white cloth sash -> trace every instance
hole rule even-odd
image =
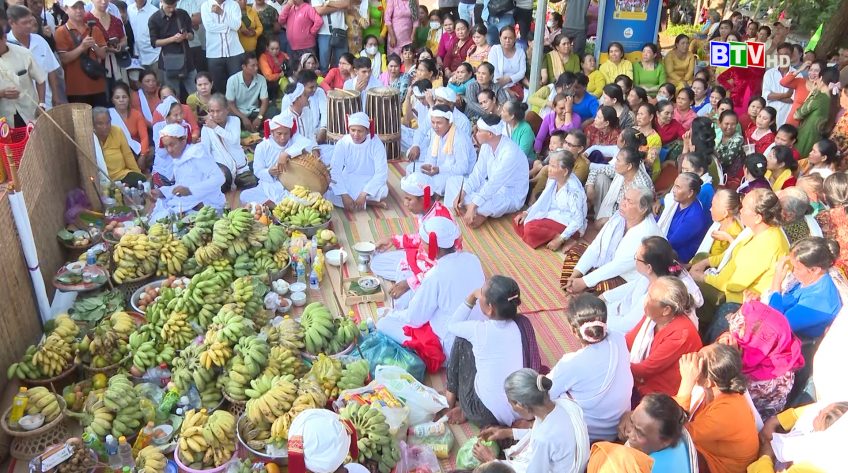
[[[136,155],[141,155],[141,144],[133,139],[130,132],[127,127],[124,121],[120,115],[113,106],[109,111],[112,123],[118,126],[123,132],[125,136],[130,147]]]
[[[153,119],[152,112],[143,91],[141,89],[137,91],[139,98],[139,100],[142,114],[148,122],[152,123]]]

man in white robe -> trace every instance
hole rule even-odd
[[[366,57],[359,57],[354,60],[353,65],[354,72],[351,78],[345,81],[343,88],[346,90],[354,90],[360,92],[360,98],[363,110],[365,111],[367,91],[374,88],[383,86],[381,82],[372,75],[371,60]]]
[[[224,177],[214,160],[201,145],[187,145],[187,134],[185,128],[176,124],[168,124],[161,130],[160,137],[169,158],[173,159],[174,185],[160,187],[151,191],[151,196],[157,200],[149,219],[154,222],[167,216],[171,213],[179,214],[195,210],[200,206],[210,206],[221,210],[225,204],[225,198],[220,188],[224,182]]]
[[[410,113],[416,117],[417,124],[416,128],[408,127],[402,124],[401,127],[401,151],[407,154],[407,159],[411,161],[417,160],[420,154],[422,143],[426,144],[424,138],[429,130],[430,126],[429,113],[429,104],[426,99],[427,91],[432,89],[432,82],[426,79],[423,79],[415,82],[411,86]]]
[[[369,117],[365,113],[359,112],[348,116],[348,133],[336,144],[331,167],[331,183],[326,198],[338,207],[344,207],[347,211],[365,210],[367,202],[379,206],[385,206],[384,200],[388,195],[387,177],[388,171],[385,148],[379,140],[374,138]]]
[[[368,469],[356,463],[349,463],[343,466],[345,459],[349,456],[356,458],[356,444],[347,425],[343,423],[338,414],[323,408],[321,409],[307,409],[297,415],[292,421],[288,431],[288,463],[287,470],[291,473],[337,473],[342,466],[347,473],[367,473]]]
[[[325,94],[322,99],[317,96],[319,90],[322,95],[324,90],[317,87],[317,82],[309,82],[305,85],[297,81],[286,88],[287,93],[283,98],[281,104],[281,111],[290,113],[294,118],[296,127],[300,135],[317,143],[324,142],[325,144],[318,145],[316,153],[325,165],[329,166],[332,161],[334,146],[326,143],[326,113],[327,107]],[[304,73],[310,73],[314,76],[311,71],[300,71]],[[307,78],[311,79],[310,75],[306,74]]]
[[[433,92],[434,105],[443,105],[449,107],[450,111],[454,113],[454,124],[461,133],[470,136],[472,131],[472,126],[470,121],[466,115],[460,111],[456,109],[456,104],[458,97],[456,93],[451,89],[447,87],[438,87]]]
[[[278,179],[280,175],[285,172],[289,159],[297,157],[314,150],[317,146],[313,141],[302,136],[297,129],[293,116],[288,111],[265,122],[265,139],[256,146],[253,163],[253,170],[259,182],[256,187],[242,191],[240,195],[241,204],[254,203],[279,203],[290,194]]]
[[[180,125],[186,128],[187,136],[190,137],[190,125],[183,119],[181,107],[174,107],[180,103],[173,97],[168,96],[154,109],[163,119],[153,124],[152,131],[154,137],[159,137],[162,129],[168,124],[175,123]],[[154,183],[168,184],[173,182],[173,163],[159,140],[154,141],[154,158],[152,170],[154,177]],[[172,106],[174,110],[173,115],[171,112]]]
[[[208,101],[208,113],[201,131],[200,145],[204,147],[207,153],[215,159],[225,176],[224,191],[230,190],[234,179],[237,175],[249,169],[244,151],[241,145],[241,124],[239,118],[229,114],[226,98],[220,94],[213,94]]]
[[[762,89],[762,96],[766,99],[767,105],[773,107],[777,112],[775,127],[779,127],[786,123],[793,101],[794,90],[784,87],[780,84],[780,80],[789,72],[790,66],[767,69],[764,75]],[[791,47],[779,47],[777,54],[791,56]]]
[[[497,218],[509,213],[517,211],[524,205],[530,183],[526,177],[527,171],[527,161],[518,145],[509,138],[503,135],[504,126],[499,117],[492,115],[488,115],[478,120],[476,137],[480,145],[479,157],[469,177],[455,176],[448,179],[445,194],[445,201],[452,205],[457,216],[461,215],[465,223],[472,228],[476,228],[483,224],[487,218]]]
[[[423,149],[418,160],[408,165],[406,170],[407,174],[420,174],[429,178],[432,192],[439,195],[444,195],[447,181],[451,176],[467,176],[473,169],[476,158],[476,153],[469,132],[464,132],[458,128],[454,122],[458,116],[464,116],[460,111],[451,111],[446,105],[436,105],[429,113],[431,125],[424,139]]]
[[[411,329],[420,329],[427,324],[441,342],[443,352],[447,358],[451,352],[454,338],[450,333],[447,326],[456,310],[469,294],[484,284],[485,278],[480,261],[475,254],[454,249],[457,240],[461,235],[459,228],[453,221],[444,217],[432,217],[422,222],[419,228],[421,244],[430,257],[436,261],[435,266],[428,271],[421,284],[415,292],[406,309],[392,311],[377,322],[377,330],[402,344],[411,338],[405,333]]]

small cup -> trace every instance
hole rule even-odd
[[[291,295],[291,300],[294,305],[298,307],[306,305],[307,295],[303,292],[293,292]]]

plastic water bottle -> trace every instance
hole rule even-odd
[[[129,444],[124,436],[120,436],[118,442],[118,453],[120,460],[122,468],[126,468],[133,469],[135,466],[135,464],[131,445]]]
[[[296,269],[296,273],[297,281],[303,283],[307,283],[305,272],[305,266],[304,261],[300,260],[297,262]]]
[[[87,250],[86,260],[86,264],[90,266],[96,265],[96,256],[95,252],[93,248],[91,248]]]
[[[110,434],[106,436],[105,442],[105,446],[106,452],[108,459],[108,463],[111,471],[116,472],[121,472],[122,467],[121,463],[121,459],[118,452],[118,442],[113,435]]]
[[[316,271],[314,266],[313,266],[310,273],[309,280],[309,285],[310,289],[317,290],[319,289],[319,281],[318,274]]]

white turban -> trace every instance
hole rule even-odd
[[[168,137],[179,138],[183,138],[187,136],[187,130],[182,125],[178,124],[167,124],[160,130],[159,134],[159,138]]]
[[[290,93],[284,96],[281,103],[281,110],[288,110],[293,102],[303,95],[305,90],[303,84],[297,83],[294,90]]]
[[[419,228],[419,235],[424,241],[431,242],[431,236],[435,236],[435,243],[439,248],[448,249],[454,247],[457,240],[461,235],[460,229],[455,222],[446,217],[436,216],[423,220]],[[430,253],[432,254],[435,250],[431,244]]]
[[[269,123],[269,129],[272,131],[277,129],[281,127],[285,127],[290,129],[293,128],[295,121],[293,116],[290,111],[286,111],[279,114],[272,118]]]
[[[417,86],[414,86],[412,89],[413,95],[419,99],[424,97],[425,95],[425,91],[420,90]]]
[[[488,125],[481,117],[477,122],[477,129],[482,130],[488,131],[496,135],[502,135],[504,130],[503,122],[501,121],[494,125]]]
[[[174,97],[170,96],[164,98],[160,104],[156,107],[155,111],[160,114],[163,118],[168,115],[173,104],[179,103]]]
[[[298,414],[292,422],[288,432],[289,454],[296,453],[298,443],[302,442],[302,454],[307,470],[314,473],[334,473],[341,465],[349,453],[351,442],[351,436],[337,414],[327,409],[309,409]]]
[[[430,177],[420,173],[414,172],[403,177],[400,181],[400,186],[402,191],[412,196],[421,197],[425,195],[427,186],[428,188],[431,184]]]
[[[370,129],[370,119],[365,113],[361,112],[357,112],[348,116],[348,129],[353,126],[361,126],[368,130]]]
[[[430,118],[445,118],[448,122],[453,123],[453,112],[450,111],[446,112],[435,109],[431,109],[429,113]]]
[[[451,89],[447,87],[440,87],[435,89],[434,93],[435,97],[449,102],[451,103],[455,103],[457,99],[457,94]]]

